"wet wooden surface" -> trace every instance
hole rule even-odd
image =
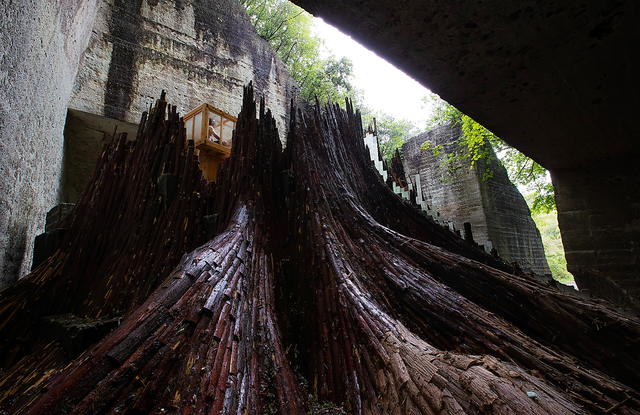
[[[125,271],[111,278],[118,290],[104,300],[132,293],[119,328],[69,364],[54,345],[40,340],[18,349],[0,379],[1,407],[13,413],[306,413],[325,401],[340,405],[348,413],[410,414],[515,413],[538,414],[639,413],[640,324],[600,305],[564,294],[502,263],[447,230],[392,193],[374,170],[363,144],[359,115],[350,108],[316,107],[314,116],[293,112],[287,145],[283,150],[272,118],[262,103],[258,109],[249,86],[239,118],[231,158],[225,163],[210,197],[188,197],[174,215],[153,227],[158,232],[173,232],[153,247],[166,255],[168,243],[196,244],[155,287],[146,279],[166,274],[149,272],[131,278]],[[12,336],[13,347],[22,343],[17,324],[38,314],[16,306],[44,288],[64,286],[57,269],[92,262],[85,244],[48,263],[22,284],[1,293],[0,323]],[[147,158],[126,173],[146,184],[163,171],[179,176],[181,189],[200,189],[191,148],[163,149],[157,169],[147,169]],[[116,186],[104,182],[92,193],[119,204],[116,211],[89,203],[67,219],[72,222],[94,210],[126,222],[124,206],[135,206],[151,218],[138,191],[122,203]],[[85,274],[64,280],[67,285],[87,287],[62,301],[80,309],[98,310],[92,292],[108,293],[100,277],[93,283]],[[113,269],[128,269],[133,264],[155,263],[150,247],[144,261],[130,251],[110,250]],[[198,219],[204,214],[218,214],[218,234],[208,242],[200,241]],[[116,156],[122,149],[115,145],[98,174],[132,166]],[[164,134],[163,116],[143,129],[145,140]],[[113,230],[118,236],[148,241],[132,227]],[[95,228],[79,227],[89,234]]]

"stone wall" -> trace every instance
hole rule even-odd
[[[113,123],[119,123],[119,130],[129,130],[138,123],[141,113],[166,89],[169,99],[183,114],[206,101],[234,115],[240,111],[243,86],[252,81],[275,115],[283,138],[288,124],[289,102],[296,97],[296,86],[283,64],[267,43],[257,36],[241,6],[234,0],[208,0],[193,2],[178,0],[60,0],[52,2],[18,0],[0,4],[2,38],[0,46],[0,289],[24,275],[30,269],[34,237],[44,229],[46,212],[60,201],[72,202],[77,199],[92,171],[104,141],[113,131]]]
[[[63,154],[63,131],[67,107],[82,54],[86,47],[96,13],[96,0],[57,0],[51,1],[16,0],[0,2],[0,104],[0,289],[27,273],[31,265],[33,241],[36,235],[43,231],[46,212],[58,202]]]
[[[64,129],[65,142],[64,149],[63,167],[60,192],[60,201],[66,203],[76,203],[88,184],[99,156],[103,148],[112,137],[116,128],[118,132],[126,132],[131,139],[135,138],[138,128],[138,124],[124,122],[75,110],[69,108]]]
[[[253,81],[258,95],[264,95],[267,105],[275,115],[282,137],[288,125],[289,103],[295,95],[295,85],[284,65],[266,42],[259,38],[240,5],[234,0],[205,0],[194,2],[179,0],[102,0],[90,42],[75,86],[70,108],[84,112],[137,124],[141,114],[165,89],[169,100],[183,114],[203,103],[207,102],[233,115],[240,112],[243,86]]]
[[[558,170],[552,173],[558,210],[558,220],[566,255],[568,269],[575,277],[576,282],[581,289],[588,289],[593,297],[603,298],[619,306],[635,310],[636,314],[640,314],[640,206],[640,193],[638,189],[640,181],[640,167],[636,158],[633,154],[605,162],[595,163],[578,169]]]
[[[488,235],[486,215],[483,208],[481,188],[478,184],[476,170],[464,169],[459,169],[459,175],[454,179],[446,170],[440,167],[442,157],[434,157],[430,151],[424,151],[419,148],[426,141],[445,146],[446,153],[452,151],[451,143],[459,137],[461,129],[444,126],[431,131],[423,133],[409,140],[402,148],[402,156],[407,180],[414,182],[414,174],[420,174],[422,197],[432,209],[438,211],[443,219],[454,223],[456,230],[462,230],[464,221],[472,223],[473,236],[475,241],[490,250],[492,245]]]
[[[482,160],[471,170],[468,164],[459,166],[453,173],[441,165],[446,155],[454,151],[454,142],[461,134],[460,127],[442,126],[433,130],[416,136],[403,145],[402,150],[403,163],[408,180],[413,181],[414,174],[420,175],[422,197],[433,209],[438,211],[443,219],[454,224],[455,228],[462,230],[465,222],[471,222],[474,240],[479,244],[484,245],[486,250],[496,249],[501,257],[508,262],[518,262],[521,266],[530,268],[535,272],[542,275],[550,273],[546,260],[540,234],[531,218],[529,209],[524,199],[517,189],[509,180],[505,170],[495,159],[489,165],[494,177],[483,181],[483,174],[487,168],[487,164]],[[426,141],[443,146],[443,150],[437,157],[430,151],[420,149],[421,145]]]

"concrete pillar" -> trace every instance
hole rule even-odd
[[[592,296],[602,298],[624,307],[640,309],[640,218],[640,168],[636,157],[629,155],[626,157],[594,163],[585,167],[568,170],[557,170],[552,173],[558,210],[558,220],[566,255],[568,269],[575,277],[576,282],[580,289],[589,289]]]

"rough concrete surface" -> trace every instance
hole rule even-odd
[[[569,271],[573,273],[579,287],[589,289],[592,296],[607,299],[623,307],[640,310],[640,285],[638,281],[638,271],[640,264],[640,194],[637,190],[640,179],[640,167],[635,157],[629,155],[615,160],[591,165],[578,170],[558,170],[552,174],[554,184],[558,209],[558,220],[566,255]]]
[[[34,236],[43,230],[46,212],[57,203],[63,156],[63,132],[66,110],[80,59],[88,41],[96,10],[96,0],[59,0],[55,1],[17,0],[11,2],[0,2],[0,102],[0,289],[27,273],[30,269]]]
[[[135,138],[139,125],[69,109],[65,125],[64,134],[65,138],[63,168],[60,192],[60,201],[67,203],[76,203],[88,183],[93,172],[104,145],[110,140],[114,133],[126,132],[131,140]]]
[[[524,199],[517,189],[509,180],[506,172],[492,153],[494,159],[488,165],[494,176],[483,181],[483,174],[488,166],[482,159],[471,170],[469,163],[460,164],[453,173],[441,164],[446,156],[455,150],[455,142],[462,134],[459,126],[445,125],[414,137],[402,146],[402,158],[407,179],[411,181],[415,174],[419,174],[423,199],[447,221],[453,222],[456,229],[462,230],[465,222],[471,222],[474,241],[488,249],[495,248],[503,259],[509,262],[517,262],[524,268],[529,268],[541,275],[550,273],[539,231],[531,218],[529,209]],[[443,151],[436,157],[430,150],[421,150],[421,145],[426,141],[443,146]]]

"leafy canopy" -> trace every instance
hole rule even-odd
[[[462,134],[456,143],[457,149],[447,155],[442,165],[452,172],[467,161],[472,169],[478,160],[483,159],[490,163],[492,156],[491,147],[500,155],[500,161],[507,171],[510,179],[514,184],[526,188],[531,195],[530,206],[533,214],[547,213],[555,209],[555,202],[552,183],[546,169],[528,157],[506,143],[470,117],[464,114],[434,93],[430,97],[422,98],[425,103],[431,102],[434,108],[434,114],[428,122],[428,127],[432,128],[437,125],[453,124],[462,126]],[[427,141],[421,148],[431,150],[436,157],[443,149]],[[483,176],[484,181],[494,174],[488,167]]]
[[[350,59],[343,57],[337,60],[333,55],[325,59],[320,58],[321,52],[324,45],[322,40],[313,33],[314,25],[312,16],[297,6],[287,0],[240,0],[258,34],[272,46],[300,87],[300,97],[306,102],[312,104],[316,97],[323,103],[330,99],[334,102],[343,102],[347,98],[358,101],[360,92],[352,85],[353,77],[353,65]]]
[[[363,124],[373,126],[374,120],[377,128],[379,145],[382,156],[387,161],[392,157],[396,150],[402,146],[412,135],[417,134],[418,130],[412,122],[406,119],[401,119],[397,120],[393,116],[381,111],[371,111],[368,107],[362,110]]]

